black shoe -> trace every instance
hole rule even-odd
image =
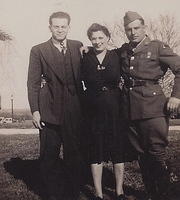
[[[117,200],[126,200],[127,199],[125,195],[123,194],[119,195],[118,195],[116,199]]]

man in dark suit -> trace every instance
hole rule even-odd
[[[27,84],[28,88],[28,97],[35,127],[39,129],[40,133],[40,168],[43,180],[49,199],[53,200],[58,199],[62,199],[63,193],[63,186],[58,186],[57,179],[58,179],[56,167],[61,145],[63,144],[63,159],[65,164],[65,168],[70,178],[69,190],[69,194],[72,194],[72,199],[74,199],[78,196],[80,175],[82,162],[79,147],[80,149],[80,138],[81,115],[80,100],[79,100],[82,90],[80,75],[80,65],[81,59],[80,48],[83,44],[78,41],[66,39],[69,30],[70,18],[69,14],[62,12],[56,12],[51,15],[49,19],[49,28],[52,34],[52,38],[46,42],[35,46],[31,49]],[[61,181],[61,185],[63,185],[63,181]]]
[[[169,182],[169,174],[168,167],[166,163],[167,156],[165,150],[168,143],[167,137],[168,135],[168,119],[167,112],[177,112],[180,104],[180,57],[171,50],[169,46],[158,40],[151,40],[146,34],[144,20],[138,13],[130,11],[124,15],[124,23],[125,31],[130,43],[125,43],[121,48],[116,50],[120,58],[122,75],[124,79],[123,96],[124,108],[124,112],[129,123],[129,125],[132,131],[129,137],[131,142],[139,154],[139,162],[142,173],[144,183],[148,193],[148,199],[157,200],[161,199],[165,200],[167,197],[166,193]],[[169,66],[175,76],[172,95],[168,100],[165,96],[158,81],[163,77]]]

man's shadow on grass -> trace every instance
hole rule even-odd
[[[21,160],[23,159],[16,157],[18,158],[12,158],[8,161],[4,163],[4,167],[6,171],[13,175],[15,179],[17,179],[21,180],[27,185],[28,189],[32,191],[36,194],[40,196],[43,200],[46,199],[46,192],[44,187],[43,186],[43,185],[40,173],[40,162],[38,159],[34,160]],[[60,158],[58,161],[58,166],[60,171],[61,171],[62,165],[62,161]]]

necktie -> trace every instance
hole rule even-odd
[[[62,50],[62,52],[65,56],[66,50],[66,46],[65,48],[64,42],[60,42],[60,46]]]

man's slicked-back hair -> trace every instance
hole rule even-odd
[[[49,18],[49,22],[50,26],[52,23],[52,19],[55,18],[64,18],[68,20],[68,26],[70,23],[71,19],[69,14],[65,12],[63,12],[59,11],[61,12],[56,12],[52,13],[50,17]]]

